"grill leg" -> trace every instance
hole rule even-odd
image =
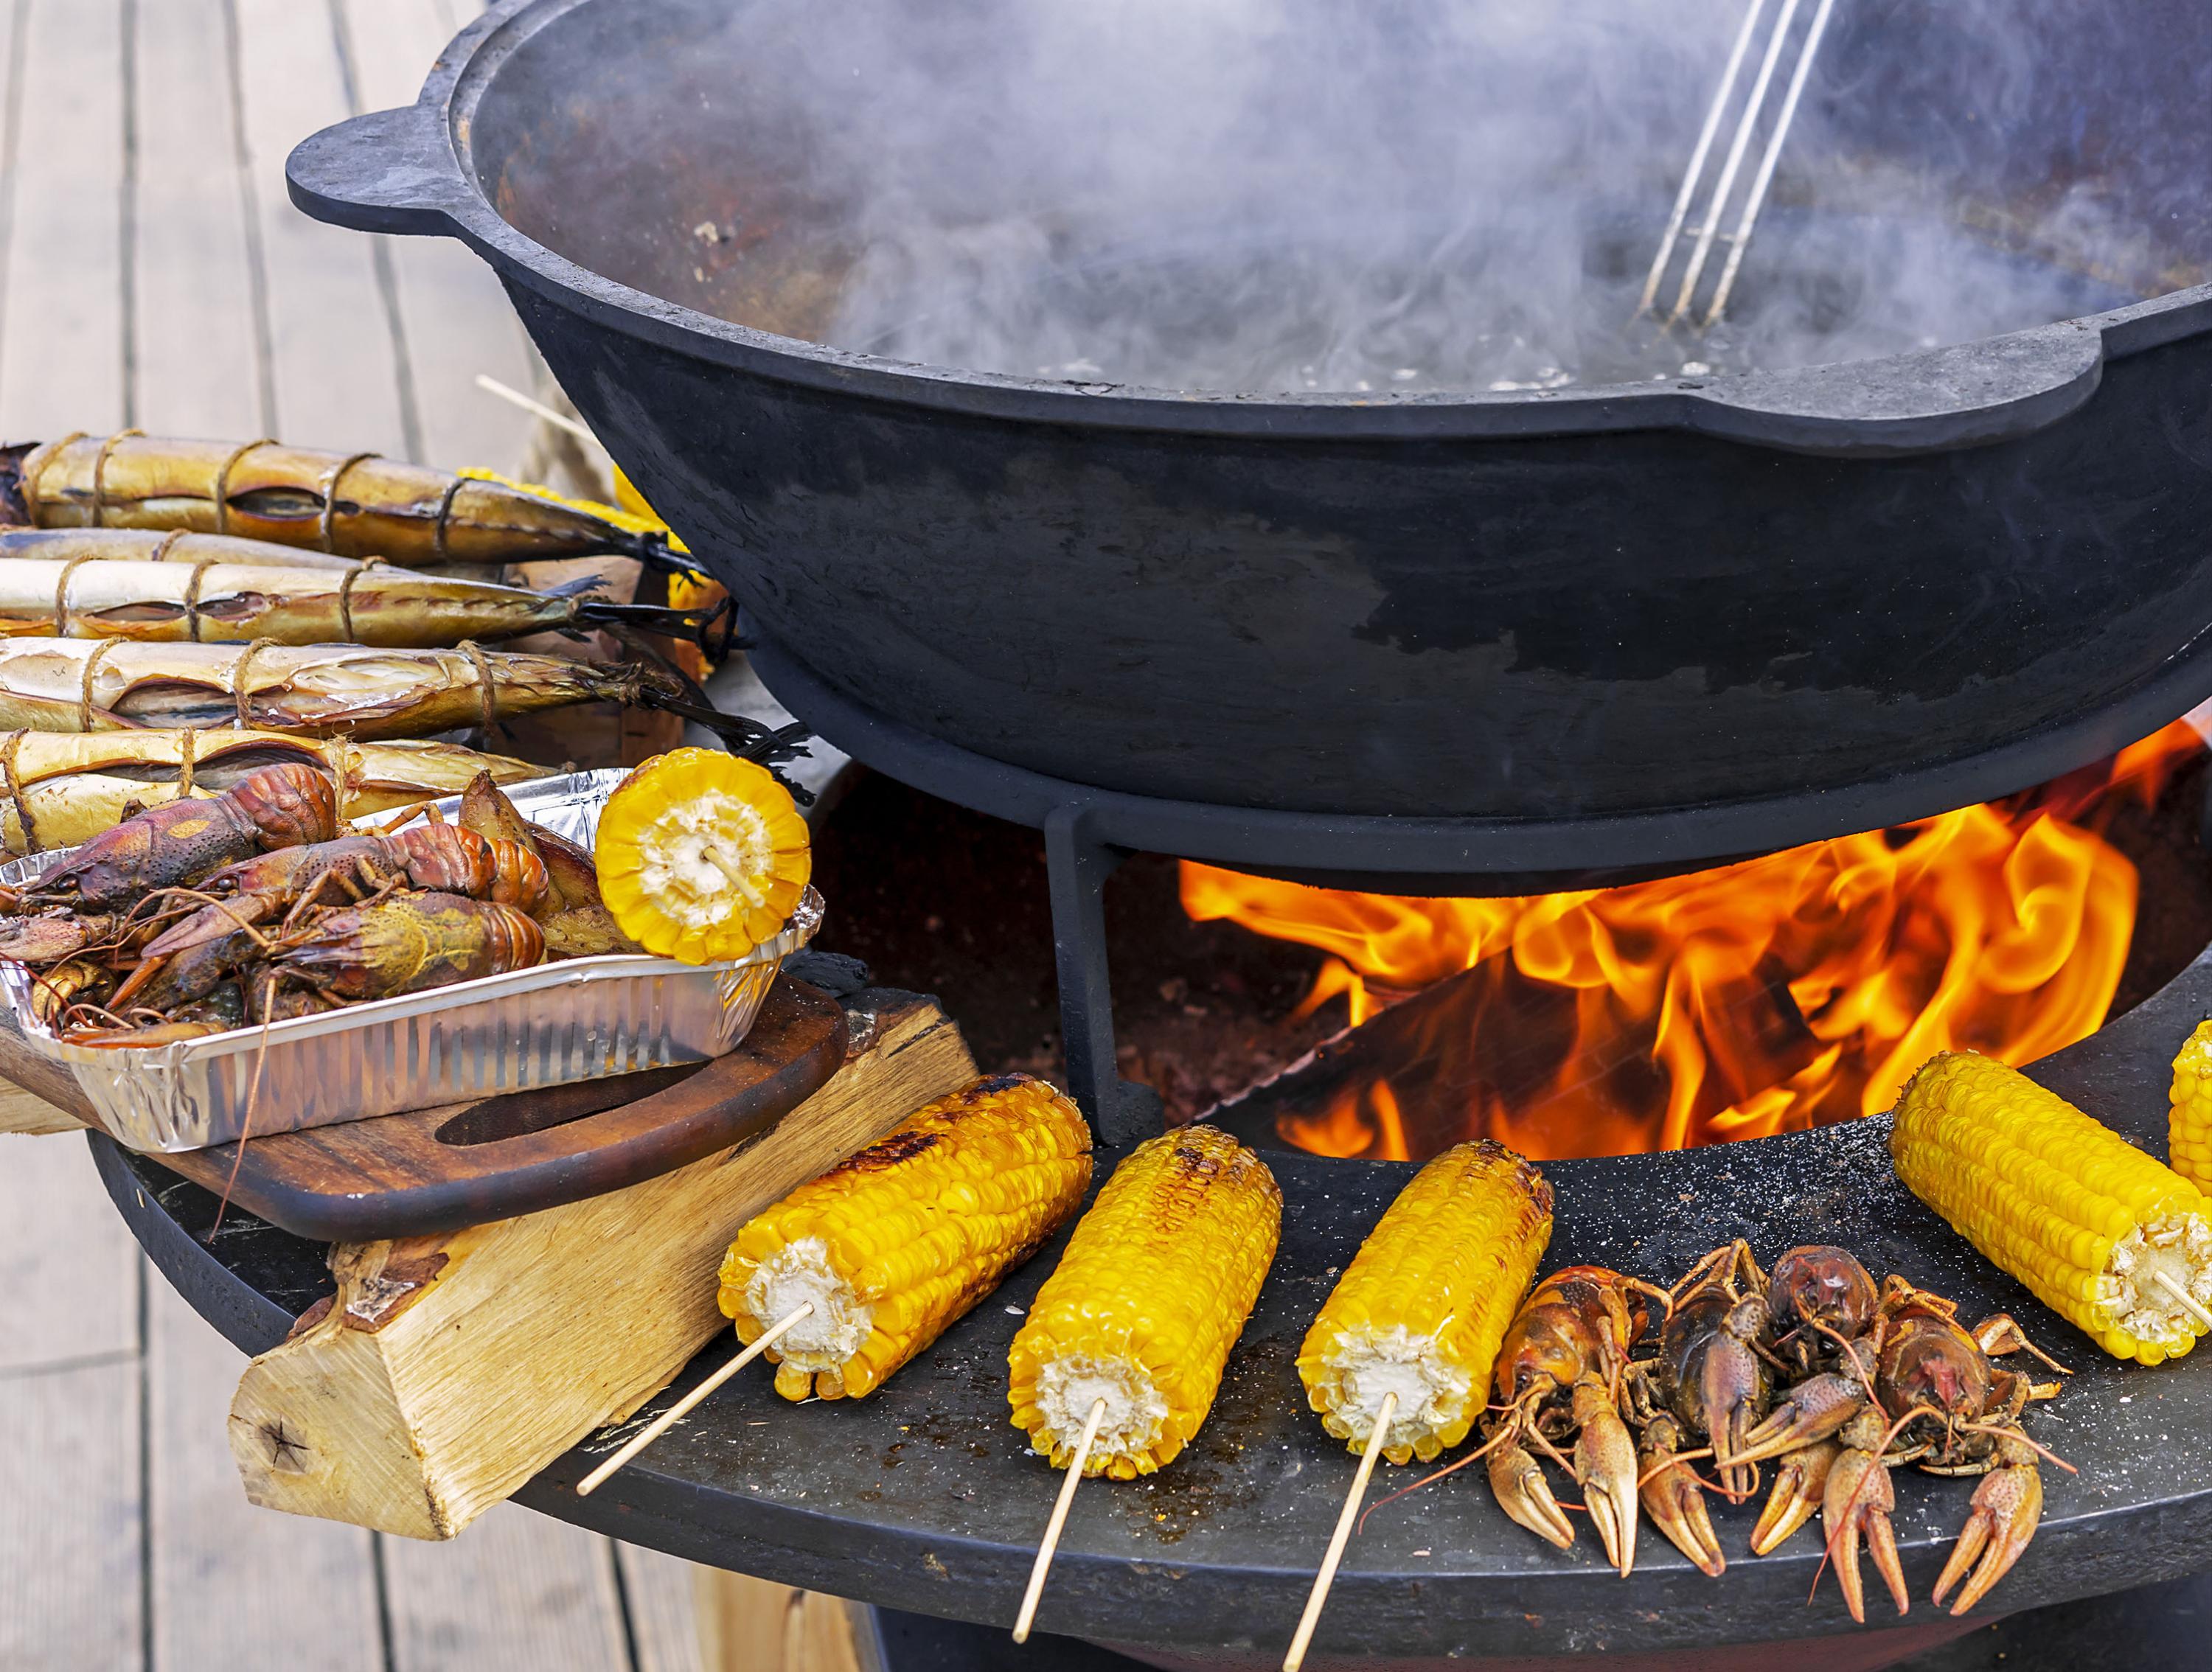
[[[1090,809],[1080,802],[1057,806],[1048,817],[1044,829],[1060,997],[1070,1093],[1085,1112],[1100,1144],[1120,1147],[1156,1134],[1164,1128],[1161,1101],[1152,1088],[1122,1079],[1118,1073],[1103,903],[1104,882],[1129,853],[1099,842],[1089,833]]]

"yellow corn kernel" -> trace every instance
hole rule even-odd
[[[1328,1298],[1305,1337],[1297,1364],[1310,1401],[1328,1432],[1364,1451],[1387,1395],[1399,1395],[1382,1455],[1396,1463],[1430,1460],[1464,1440],[1484,1405],[1499,1345],[1547,1249],[1553,1225],[1553,1194],[1540,1171],[1509,1147],[1485,1140],[1456,1146],[1431,1159],[1403,1189],[1367,1237]]]
[[[816,1309],[766,1352],[777,1366],[775,1389],[787,1399],[863,1397],[932,1341],[1046,1240],[1080,1203],[1091,1176],[1091,1134],[1078,1109],[1050,1085],[1023,1074],[986,1079],[926,1107],[880,1140],[794,1191],[742,1227],[720,1270],[719,1304],[748,1344],[805,1302]]]
[[[2200,1024],[2182,1048],[2173,1063],[2170,1094],[2169,1162],[2173,1170],[2202,1189],[2212,1190],[2212,1021]]]
[[[1906,1085],[1894,1112],[1889,1147],[1899,1179],[1990,1258],[2117,1357],[2153,1365],[2188,1352],[2204,1328],[2175,1290],[2201,1308],[2212,1300],[2212,1202],[2191,1183],[2018,1071],[1977,1054],[1945,1052],[1929,1060]]]
[[[1230,1352],[1249,1316],[1278,1247],[1281,1214],[1280,1190],[1261,1158],[1217,1128],[1198,1124],[1148,1140],[1124,1160],[1077,1227],[1058,1268],[1046,1281],[1009,1352],[1012,1421],[1057,1468],[1067,1466],[1096,1401],[1107,1406],[1084,1473],[1127,1480],[1170,1462],[1204,1423]]]

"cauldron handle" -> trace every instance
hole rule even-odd
[[[288,156],[285,176],[294,204],[315,218],[361,232],[458,236],[459,213],[470,200],[469,187],[442,111],[428,103],[362,113],[324,129],[301,142]]]

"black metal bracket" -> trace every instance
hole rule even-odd
[[[1103,884],[1133,851],[1097,839],[1095,811],[1085,802],[1062,804],[1048,815],[1043,825],[1069,1092],[1089,1117],[1100,1144],[1125,1146],[1161,1132],[1164,1123],[1162,1101],[1153,1088],[1120,1077],[1103,913]]]

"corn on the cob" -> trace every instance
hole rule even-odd
[[[1906,1085],[1895,1110],[1889,1146],[1899,1179],[1990,1258],[2117,1357],[2153,1365],[2188,1352],[2203,1329],[2174,1288],[2201,1306],[2212,1300],[2212,1202],[2190,1182],[2019,1072],[1978,1054],[1946,1052],[1929,1060]]]
[[[816,1310],[770,1348],[778,1392],[789,1400],[866,1395],[989,1292],[1006,1272],[1032,1253],[1080,1203],[1091,1174],[1090,1132],[1079,1110],[1051,1086],[1023,1074],[982,1079],[925,1108],[883,1139],[793,1193],[742,1227],[720,1271],[720,1307],[747,1344],[806,1301]]]
[[[1457,1146],[1431,1160],[1400,1194],[1347,1267],[1305,1337],[1297,1364],[1310,1401],[1328,1432],[1364,1451],[1387,1395],[1399,1395],[1382,1454],[1395,1463],[1430,1460],[1463,1440],[1484,1406],[1498,1347],[1545,1251],[1553,1226],[1553,1192],[1539,1171],[1510,1148],[1486,1140]]]
[[[2202,1189],[2212,1190],[2212,1021],[2199,1025],[2181,1049],[2173,1063],[2170,1094],[2169,1162],[2173,1170]]]
[[[804,893],[811,868],[808,832],[788,791],[762,765],[720,751],[684,747],[655,757],[635,769],[611,795],[601,814],[594,849],[601,894],[623,930],[652,952],[696,964],[741,957],[779,931]]]
[[[1009,1353],[1012,1420],[1057,1467],[1068,1464],[1096,1401],[1107,1402],[1084,1473],[1127,1480],[1170,1462],[1200,1426],[1212,1402],[1228,1355],[1257,1298],[1279,1240],[1280,1190],[1261,1157],[1215,1128],[1198,1124],[1150,1140],[1124,1161],[1078,1226],[1058,1268],[1043,1286]]]

